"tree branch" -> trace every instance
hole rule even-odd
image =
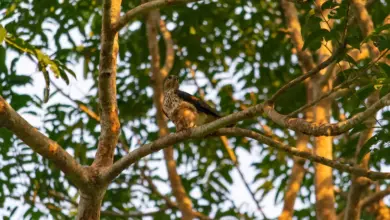
[[[165,27],[165,23],[160,23],[160,28],[163,33],[165,42],[167,47],[166,50],[166,58],[164,68],[160,70],[160,55],[157,38],[157,29],[158,21],[162,21],[158,10],[153,10],[148,13],[146,23],[147,30],[148,46],[151,57],[152,86],[154,92],[153,97],[153,101],[157,111],[156,116],[159,129],[159,136],[162,137],[170,133],[169,132],[162,108],[163,104],[163,81],[173,65],[174,60],[173,51],[173,43],[169,32]],[[173,147],[163,148],[164,156],[171,188],[178,204],[178,207],[182,214],[182,219],[193,219],[194,217],[192,207],[192,201],[188,196],[176,168],[176,162],[174,159],[174,151]]]
[[[216,133],[216,135],[239,136],[243,136],[254,139],[260,142],[268,145],[277,149],[285,152],[291,155],[300,157],[315,162],[346,172],[351,173],[358,176],[364,176],[373,180],[386,179],[390,179],[390,173],[384,172],[379,172],[373,171],[356,166],[350,166],[352,165],[342,163],[338,161],[328,159],[320,156],[314,155],[310,152],[306,151],[301,151],[296,148],[287,145],[277,141],[275,141],[270,138],[250,130],[239,128],[220,128]]]
[[[169,209],[168,207],[164,207],[160,209],[155,211],[145,212],[134,212],[124,213],[120,213],[113,211],[108,210],[102,211],[101,210],[101,215],[104,215],[110,217],[128,218],[133,217],[137,217],[152,216],[156,214],[164,212]]]
[[[75,184],[78,188],[83,188],[83,187],[87,181],[87,175],[85,171],[81,165],[77,163],[75,159],[60,146],[54,141],[50,139],[41,133],[35,128],[31,125],[14,110],[6,101],[1,95],[0,97],[0,127],[4,127],[12,132],[34,151],[50,161],[62,171],[65,173],[65,177]]]
[[[344,219],[349,220],[359,220],[361,217],[361,209],[359,206],[359,201],[361,196],[368,187],[370,183],[366,178],[356,176],[352,175],[352,183],[350,187],[347,203],[345,210],[345,215]],[[372,21],[365,7],[365,2],[358,0],[352,0],[352,5],[351,6],[354,10],[357,22],[360,27],[363,36],[367,37],[374,30]],[[365,124],[368,129],[366,129],[362,132],[360,134],[359,140],[356,149],[354,158],[356,162],[361,149],[364,145],[370,138],[374,131],[374,126],[376,122],[375,115],[366,118]],[[370,56],[372,60],[377,59],[380,55],[378,48],[374,46],[373,42],[367,42],[370,52]],[[374,91],[367,99],[367,105],[369,106],[376,102],[380,98],[379,91]],[[370,154],[366,154],[363,158],[360,166],[367,169],[369,165]]]
[[[101,112],[101,118],[100,122],[101,126],[101,132],[97,152],[92,166],[99,167],[105,167],[110,166],[113,162],[114,151],[118,140],[120,129],[120,123],[118,117],[118,110],[116,98],[116,65],[118,50],[118,34],[112,29],[112,25],[116,23],[119,18],[121,0],[105,0],[103,4],[103,21],[101,39],[101,45],[99,73],[99,101]]]
[[[358,124],[364,121],[368,117],[374,114],[379,110],[384,107],[390,105],[390,93],[389,93],[369,107],[364,111],[357,114],[353,116],[349,119],[341,122],[335,123],[325,123],[323,124],[311,123],[303,119],[297,118],[290,118],[277,112],[270,106],[265,106],[264,111],[270,119],[279,125],[293,130],[301,132],[305,134],[317,136],[336,136],[341,134],[352,128]]]
[[[360,201],[359,206],[362,210],[363,209],[370,205],[379,201],[385,197],[386,196],[390,194],[390,187],[389,187],[384,190],[377,192],[374,193],[368,196]]]
[[[101,177],[103,182],[109,182],[117,176],[125,169],[132,164],[144,157],[154,152],[158,151],[167,147],[167,146],[182,142],[188,139],[198,138],[202,138],[211,133],[215,131],[219,128],[232,124],[247,118],[251,118],[262,112],[262,104],[258,104],[243,111],[238,112],[219,119],[201,126],[176,133],[170,134],[159,139],[149,144],[144,145],[134,150],[124,157],[119,160],[115,162],[111,168],[107,169],[103,172]]]
[[[159,21],[160,31],[163,37],[165,44],[165,48],[166,52],[164,65],[163,67],[160,71],[162,76],[165,77],[166,77],[171,70],[173,66],[174,62],[175,55],[174,53],[174,49],[173,47],[174,43],[172,39],[171,34],[166,27],[165,21],[161,19],[159,19]]]
[[[199,1],[200,0],[156,0],[148,2],[147,2],[140,5],[128,11],[120,18],[118,22],[114,24],[113,29],[117,32],[121,30],[124,26],[132,20],[132,19],[141,14],[144,14],[154,9],[157,9],[162,8],[168,6],[187,3]]]
[[[153,142],[142,146],[129,153],[129,154],[115,162],[111,168],[105,170],[102,175],[102,180],[105,182],[110,182],[125,169],[132,164],[142,158],[152,153],[160,150],[166,147],[183,141],[189,139],[204,137],[220,128],[245,119],[251,118],[256,116],[264,111],[273,121],[284,127],[307,134],[318,136],[322,135],[327,136],[335,136],[347,131],[357,124],[365,120],[365,118],[373,114],[378,110],[390,104],[390,94],[387,94],[378,101],[363,112],[359,113],[347,120],[333,124],[323,124],[319,125],[305,121],[304,119],[290,118],[275,111],[272,107],[263,104],[259,104],[242,111],[234,113],[204,125],[191,129],[168,135]]]
[[[333,54],[332,56],[331,56],[323,62],[318,65],[314,68],[309,71],[305,74],[298,77],[292,80],[288,83],[281,87],[267,102],[274,103],[278,96],[279,96],[287,90],[292,87],[310,77],[316,74],[320,71],[328,66],[334,61],[344,52],[345,48],[345,43],[339,47]]]

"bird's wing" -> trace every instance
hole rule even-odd
[[[199,112],[205,113],[213,116],[219,118],[221,117],[218,112],[207,104],[207,103],[200,99],[183,91],[179,90],[176,91],[176,92],[179,97],[183,100],[193,105],[197,110]]]

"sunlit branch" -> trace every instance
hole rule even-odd
[[[296,156],[307,159],[313,162],[315,162],[346,172],[351,173],[358,176],[363,176],[369,178],[373,180],[384,179],[390,179],[390,173],[384,172],[379,172],[373,171],[356,166],[352,166],[348,164],[344,164],[337,160],[331,160],[320,156],[314,155],[311,152],[298,150],[299,149],[287,145],[277,141],[275,141],[270,138],[250,130],[238,128],[221,128],[215,133],[219,135],[236,136],[243,136],[251,138],[263,143],[294,156]]]
[[[1,95],[0,98],[0,127],[4,127],[9,130],[13,133],[19,138],[35,152],[39,154],[45,158],[50,160],[54,165],[64,172],[66,177],[78,187],[82,188],[87,181],[86,173],[85,172],[81,165],[77,163],[75,159],[68,153],[57,143],[39,132],[36,128],[31,125],[14,110],[6,101]]]
[[[102,211],[101,210],[101,215],[107,216],[110,217],[128,218],[133,217],[137,217],[152,216],[157,214],[160,213],[164,212],[169,209],[168,207],[164,207],[160,209],[155,211],[145,212],[132,212],[126,213],[122,212],[122,213],[117,212],[108,210]]]
[[[175,57],[173,45],[174,45],[171,34],[168,30],[167,28],[164,20],[160,19],[159,22],[160,30],[163,37],[165,43],[166,51],[164,66],[162,67],[160,71],[163,77],[165,77],[168,75],[172,68],[174,63],[174,59]]]
[[[93,167],[105,167],[110,166],[113,162],[114,151],[118,140],[120,129],[120,123],[118,117],[116,82],[116,74],[117,56],[119,48],[118,43],[118,34],[114,31],[113,31],[111,26],[119,19],[120,5],[120,0],[105,0],[103,3],[103,19],[101,39],[101,45],[99,65],[99,78],[98,83],[99,105],[101,112],[100,118],[101,132],[99,138],[98,148],[95,157],[94,161],[92,164]]]
[[[390,187],[389,187],[384,190],[376,192],[372,193],[374,194],[369,195],[360,201],[359,206],[362,210],[363,209],[368,206],[376,202],[377,202],[387,196],[390,195]]]
[[[279,125],[293,130],[301,132],[308,135],[321,136],[336,136],[341,134],[347,131],[362,122],[366,120],[366,118],[374,114],[379,110],[384,107],[390,105],[390,93],[389,93],[369,107],[364,111],[357,114],[353,116],[349,119],[341,122],[335,123],[327,123],[323,124],[311,123],[303,119],[297,118],[291,118],[285,115],[282,115],[276,111],[270,106],[265,106],[264,111],[270,119]]]
[[[153,1],[147,2],[140,5],[126,12],[119,20],[114,26],[113,28],[115,31],[119,31],[121,29],[134,18],[140,14],[144,14],[154,9],[157,9],[173,5],[182,4],[199,1],[200,0],[155,0]]]

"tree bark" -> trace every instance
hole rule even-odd
[[[344,219],[347,220],[359,220],[361,215],[361,208],[359,204],[362,194],[366,191],[369,185],[370,181],[363,177],[358,177],[352,174],[352,181],[348,196],[347,204]],[[351,6],[354,12],[356,20],[359,26],[363,36],[366,37],[374,31],[374,26],[370,16],[365,6],[365,1],[359,0],[352,0]],[[376,122],[374,114],[373,116],[368,118],[364,123],[367,129],[360,134],[359,140],[356,149],[355,156],[355,160],[357,163],[357,156],[365,143],[369,140],[372,135],[374,131],[374,126]],[[379,50],[374,45],[372,41],[369,41],[367,44],[371,59],[374,60],[379,56]],[[376,91],[368,97],[367,102],[367,107],[372,106],[379,98],[379,92]],[[368,169],[370,154],[366,154],[362,160],[360,166],[363,168]]]
[[[100,214],[101,206],[104,194],[103,192],[103,194],[96,192],[96,194],[92,193],[85,193],[81,192],[80,197],[80,202],[79,200],[77,219],[80,220],[96,220],[100,219]]]
[[[293,3],[286,0],[281,0],[281,4],[283,12],[285,16],[287,26],[293,43],[297,52],[298,59],[303,73],[306,74],[315,67],[312,55],[308,50],[302,50],[304,43],[303,38],[301,34],[301,26],[298,18],[297,11]],[[284,199],[284,204],[282,212],[278,220],[288,220],[292,219],[294,212],[294,207],[295,201],[301,185],[305,172],[304,165],[305,161],[300,158],[294,157],[294,164],[292,168],[291,175],[285,194]],[[305,135],[301,133],[297,132],[297,149],[302,150],[306,150],[309,140],[309,136]],[[312,90],[313,86],[310,80],[305,80],[306,94],[306,99],[307,103],[311,103],[313,100],[313,95]],[[311,108],[306,110],[305,115],[305,120],[312,122],[313,120],[313,112]]]
[[[163,95],[163,81],[170,70],[169,66],[171,67],[174,60],[174,53],[167,53],[165,68],[161,69],[160,66],[160,58],[157,37],[157,25],[160,20],[160,15],[159,11],[155,10],[148,13],[147,20],[147,30],[149,50],[152,58],[152,78],[154,94],[153,96],[154,104],[157,110],[156,116],[159,129],[159,133],[160,137],[166,136],[169,132],[162,109]],[[192,209],[192,203],[185,190],[180,177],[176,169],[176,162],[174,159],[174,150],[171,145],[163,150],[164,152],[164,156],[168,173],[168,177],[170,181],[172,190],[178,204],[178,207],[182,214],[182,219],[192,219],[195,217]],[[170,33],[165,30],[165,35]],[[172,50],[174,48],[166,47],[169,48]]]
[[[315,181],[316,203],[316,214],[318,219],[336,219],[335,202],[333,180],[332,168],[318,163],[315,166]],[[321,71],[318,77],[313,77],[313,97],[316,99],[331,90],[333,86],[333,78],[331,77],[327,78],[330,70],[328,69],[332,66],[328,66],[328,68]],[[321,136],[315,138],[314,150],[314,154],[320,156],[330,159],[333,159],[332,142],[333,138]],[[319,124],[329,123],[331,112],[331,100],[325,99],[318,103],[314,108],[314,114],[315,122]],[[322,18],[321,28],[326,29],[330,29],[331,24],[328,17],[329,10],[322,11],[320,6],[326,1],[323,0],[316,0],[316,4],[318,12],[318,16]],[[332,47],[331,42],[322,42],[321,48],[317,51],[319,64],[331,56]]]

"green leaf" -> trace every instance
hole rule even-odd
[[[6,36],[7,32],[5,28],[1,25],[0,26],[0,43],[1,45],[4,40]]]
[[[366,154],[370,152],[371,147],[379,142],[381,140],[378,137],[378,135],[374,135],[364,144],[360,150],[358,155],[357,158],[357,163],[360,163],[363,158]]]
[[[364,100],[375,90],[373,85],[372,84],[368,84],[370,85],[367,85],[358,90],[356,93],[360,100]]]
[[[344,59],[345,60],[350,63],[351,63],[356,66],[358,65],[357,63],[350,55],[346,54],[345,54]]]
[[[380,26],[375,29],[375,33],[379,33],[383,31],[383,30],[387,30],[390,29],[390,24],[387,24]]]
[[[63,69],[59,69],[59,73],[62,79],[65,81],[68,86],[69,84],[69,79],[66,73]]]
[[[321,5],[321,10],[332,9],[339,5],[338,3],[332,0],[329,0],[325,2]]]
[[[330,32],[328,30],[324,29],[320,29],[320,30],[313,32],[305,39],[304,45],[302,50],[304,50],[312,45],[318,45],[318,43],[320,44],[322,39],[326,37]],[[310,49],[315,49],[313,48],[312,48]]]
[[[379,62],[378,64],[381,70],[389,77],[390,77],[390,66],[386,63]]]

